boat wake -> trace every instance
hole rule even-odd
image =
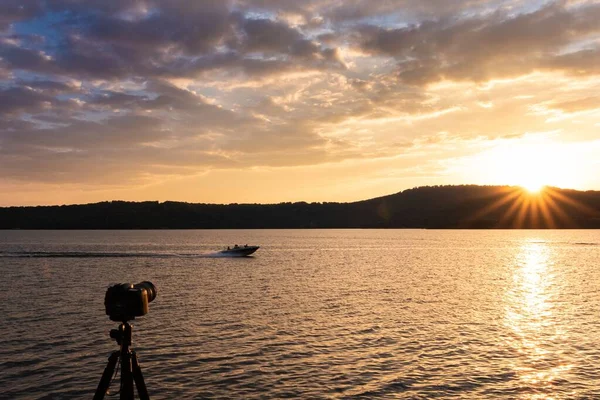
[[[0,258],[230,258],[237,256],[220,252],[204,253],[168,253],[128,252],[87,252],[71,251],[57,252],[35,251],[0,251]]]

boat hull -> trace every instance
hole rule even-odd
[[[257,250],[259,249],[259,246],[243,246],[245,247],[230,248],[232,249],[223,250],[219,253],[221,254],[233,257],[241,257],[248,256],[252,254]]]

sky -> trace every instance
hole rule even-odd
[[[546,185],[584,190],[600,190],[600,1],[472,0],[200,0],[87,0],[1,0],[0,5],[0,206],[86,203],[113,200],[167,200],[200,203],[275,203],[291,201],[356,201],[395,193],[412,187],[454,184],[502,184],[532,187]]]

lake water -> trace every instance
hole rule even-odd
[[[107,333],[118,325],[107,318],[102,301],[110,283],[152,281],[159,291],[147,315],[134,320],[134,345],[152,399],[379,398],[462,398],[547,399],[600,398],[600,231],[437,231],[415,230],[254,230],[162,231],[0,231],[0,399],[71,399],[92,398],[109,355],[117,346]],[[251,258],[221,258],[212,256],[223,244],[261,244],[261,249]]]

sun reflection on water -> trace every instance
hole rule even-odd
[[[550,247],[541,240],[530,240],[524,243],[515,261],[512,287],[507,293],[505,323],[513,334],[509,340],[509,345],[520,355],[514,359],[513,367],[521,386],[530,394],[524,398],[533,399],[542,398],[546,399],[551,398],[552,388],[564,373],[573,368],[555,349],[553,345],[560,341],[564,333],[556,323],[556,317],[553,305],[553,298],[557,287]]]

